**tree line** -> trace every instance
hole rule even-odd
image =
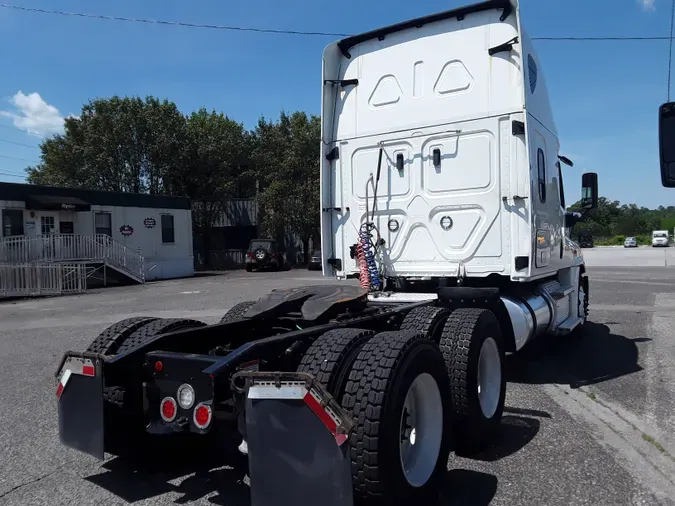
[[[320,118],[303,112],[281,113],[277,120],[260,119],[254,129],[247,130],[243,124],[221,113],[203,108],[188,114],[181,113],[173,102],[152,97],[114,97],[93,99],[82,106],[80,117],[65,118],[64,133],[46,139],[40,144],[41,163],[26,169],[28,182],[35,184],[113,191],[187,196],[193,200],[193,218],[196,231],[203,235],[204,246],[208,250],[210,232],[229,199],[257,197],[261,211],[262,233],[278,239],[289,233],[302,238],[306,259],[309,239],[317,240],[319,224],[319,172]]]
[[[622,204],[616,200],[611,200],[606,197],[599,197],[598,202],[598,207],[588,213],[585,220],[574,226],[574,235],[588,235],[607,238],[621,236],[632,236],[651,235],[652,230],[668,230],[672,231],[675,227],[675,206],[660,206],[656,209],[649,209],[645,207],[639,207],[635,204]],[[580,211],[580,202],[576,202],[570,209]]]

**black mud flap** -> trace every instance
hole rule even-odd
[[[104,414],[103,391],[103,361],[101,355],[87,352],[83,353],[67,352],[57,374],[56,392],[58,407],[59,429],[59,436],[62,444],[88,454],[100,460],[104,460]]]
[[[233,378],[235,389],[245,395],[245,419],[252,506],[281,506],[303,504],[320,504],[324,506],[353,506],[349,441],[348,437],[353,425],[352,420],[311,375],[303,373],[245,372],[236,373]],[[237,385],[237,380],[244,380],[244,385]]]

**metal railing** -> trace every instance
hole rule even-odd
[[[207,264],[210,268],[220,270],[239,269],[244,267],[245,265],[246,250],[228,249],[230,250],[212,250],[208,252],[209,256],[209,260],[208,264],[202,254],[198,252],[195,252],[195,268],[204,268]]]
[[[19,236],[0,239],[0,263],[20,264],[40,262],[102,262],[120,270],[131,277],[141,282],[145,280],[144,258],[140,253],[121,244],[104,234],[89,235],[71,234],[53,234],[34,237]]]
[[[86,291],[87,285],[87,268],[85,263],[76,264],[58,263],[49,264],[31,263],[24,264],[0,264],[0,297],[16,297],[56,295],[82,293]]]

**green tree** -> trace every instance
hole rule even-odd
[[[167,193],[164,180],[168,169],[173,166],[173,160],[181,150],[181,144],[184,137],[185,119],[172,102],[151,97],[143,100],[137,97],[114,97],[107,99],[95,99],[83,105],[80,117],[66,119],[64,134],[43,141],[41,145],[41,163],[27,169],[29,183],[59,186],[82,187],[112,191]]]
[[[209,251],[211,232],[213,227],[223,211],[225,202],[237,195],[239,177],[250,162],[250,135],[244,128],[243,124],[234,121],[221,113],[209,112],[203,108],[187,117],[182,163],[176,165],[175,169],[167,172],[170,176],[172,190],[189,197],[193,200],[193,220],[196,231],[202,235],[205,249]]]
[[[262,117],[254,131],[255,147],[252,157],[260,187],[260,195],[264,210],[263,224],[267,233],[277,238],[288,232],[296,236],[302,241],[304,257],[308,257],[310,239],[316,239],[320,220],[319,185],[320,118],[313,116],[309,116],[303,112],[296,112],[289,116],[282,111],[278,122],[269,122]]]

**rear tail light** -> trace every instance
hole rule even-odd
[[[202,403],[197,405],[194,411],[193,417],[193,421],[195,425],[200,429],[204,429],[209,426],[212,418],[212,410],[210,406]]]
[[[162,419],[166,422],[171,422],[175,419],[177,412],[177,405],[175,400],[170,397],[166,397],[161,401],[160,408],[160,412]]]
[[[250,252],[249,251],[248,256],[250,259],[254,259],[254,255],[253,252]]]

